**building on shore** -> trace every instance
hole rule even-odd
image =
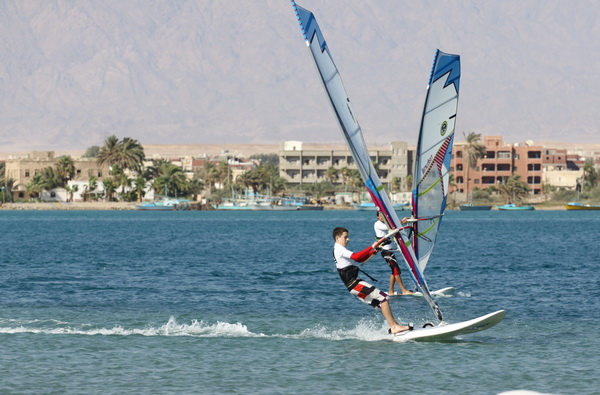
[[[339,172],[342,168],[357,169],[349,149],[328,150],[324,149],[313,149],[307,150],[303,149],[303,142],[297,141],[286,141],[281,144],[279,154],[279,168],[280,176],[286,180],[289,186],[301,186],[325,181],[329,181],[336,185],[341,185],[345,181],[340,177],[331,179],[328,174],[328,170],[332,168]],[[383,184],[390,183],[396,178],[402,186],[406,185],[406,177],[412,173],[413,152],[409,150],[406,142],[396,141],[391,142],[388,149],[370,149],[370,158],[378,168],[378,174]]]
[[[483,136],[483,144],[486,148],[486,155],[478,160],[475,169],[469,169],[469,180],[467,181],[467,168],[466,143],[460,142],[455,143],[451,163],[451,170],[454,175],[458,193],[472,192],[475,188],[484,189],[504,183],[513,175],[520,175],[522,181],[526,182],[530,188],[533,195],[542,194],[542,185],[547,184],[558,187],[575,188],[577,183],[577,178],[581,177],[585,159],[576,154],[570,154],[566,149],[550,148],[533,145],[529,143],[518,143],[512,144],[504,143],[501,136]]]
[[[15,179],[12,194],[14,200],[29,200],[31,197],[27,191],[27,186],[32,180],[35,175],[40,173],[45,168],[55,166],[58,158],[55,158],[54,151],[33,151],[24,158],[7,159],[5,163],[5,177]],[[100,185],[103,179],[109,175],[109,168],[107,164],[100,166],[94,158],[74,158],[73,163],[75,167],[75,175],[68,183],[79,184],[87,183],[90,177],[95,177]],[[62,200],[62,195],[58,194],[53,197],[51,191],[48,198],[53,199]]]

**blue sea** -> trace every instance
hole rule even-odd
[[[520,389],[556,394],[600,394],[600,305],[599,266],[600,212],[535,211],[531,212],[446,212],[438,243],[425,273],[431,289],[454,286],[455,296],[436,298],[448,322],[464,321],[504,308],[508,314],[500,324],[486,331],[443,342],[391,342],[382,315],[349,295],[334,269],[332,229],[340,225],[350,229],[350,249],[357,251],[372,244],[374,213],[334,210],[318,212],[264,212],[0,211],[0,393],[5,394],[222,394],[346,394],[350,393],[493,394]],[[420,324],[435,318],[423,298],[409,297],[391,303],[399,322]],[[390,270],[378,255],[363,267],[386,291]],[[404,282],[411,284],[405,270]]]

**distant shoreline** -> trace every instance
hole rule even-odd
[[[10,211],[8,210],[18,211],[22,210],[33,211],[37,210],[42,211],[61,211],[78,210],[82,211],[89,210],[136,210],[135,205],[140,203],[134,202],[80,202],[68,203],[54,202],[50,203],[34,202],[29,203],[6,203],[0,204],[0,210]],[[535,205],[536,210],[545,211],[561,211],[566,210],[563,204],[554,204],[552,205]],[[344,205],[325,205],[323,210],[354,210],[353,207]]]

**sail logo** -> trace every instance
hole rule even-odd
[[[444,136],[446,134],[448,125],[447,122],[448,121],[444,121],[441,126],[440,131],[441,136]]]

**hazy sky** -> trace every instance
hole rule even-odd
[[[166,1],[45,1],[23,0],[1,2],[0,15],[0,151],[25,151],[33,149],[80,149],[99,144],[110,134],[133,137],[147,144],[278,143],[285,140],[341,143],[340,133],[288,0],[260,0],[244,2],[230,0]],[[484,135],[502,135],[508,143],[528,140],[589,143],[600,143],[597,111],[600,107],[597,89],[600,84],[600,1],[532,0],[478,1],[305,0],[297,3],[314,12],[332,52],[368,144],[383,144],[397,139],[415,144],[427,82],[435,49],[461,54],[462,72],[457,125],[458,141],[464,132],[475,131]]]

